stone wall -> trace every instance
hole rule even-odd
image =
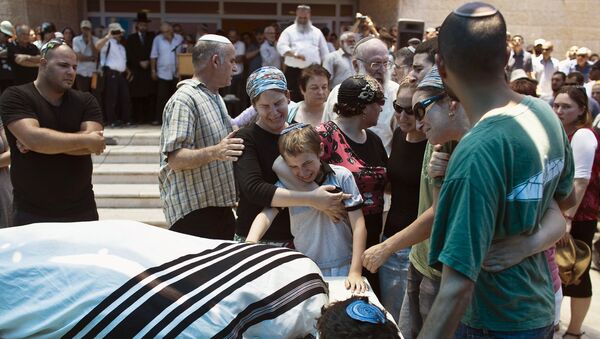
[[[586,46],[596,52],[600,52],[600,22],[597,18],[597,10],[599,0],[486,0],[501,11],[506,19],[509,33],[523,35],[525,39],[525,44],[531,44],[536,38],[543,38],[554,43],[554,56],[562,60],[566,51],[570,45]],[[440,25],[450,11],[467,1],[461,0],[382,0],[376,1],[358,0],[359,11],[372,17],[379,25],[388,26],[394,23],[399,17],[420,19],[425,21],[425,27],[434,27]]]
[[[79,31],[79,23],[83,16],[82,7],[83,1],[79,0],[0,0],[0,20],[10,20],[14,25],[21,24],[27,24],[33,27],[39,25],[45,21],[49,21],[53,22],[58,30],[62,30],[63,27],[69,26],[73,28],[77,34]]]

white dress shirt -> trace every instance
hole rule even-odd
[[[74,38],[72,43],[74,52],[79,53],[85,56],[93,56],[93,49],[92,44],[95,44],[99,40],[96,36],[92,36],[92,42],[87,44],[85,42],[82,35],[79,35]],[[91,77],[96,69],[96,61],[79,61],[78,64],[76,74],[86,77]]]
[[[163,34],[160,34],[155,37],[153,41],[150,57],[152,59],[157,59],[157,75],[159,79],[166,80],[171,80],[177,77],[177,54],[181,49],[183,43],[183,39],[181,35],[175,33],[171,41],[170,42],[165,38]]]
[[[260,48],[260,53],[262,60],[262,66],[272,66],[281,69],[281,56],[276,49],[275,44],[271,45],[270,42],[265,40]]]
[[[100,63],[101,67],[106,66],[115,71],[120,72],[124,72],[126,69],[126,52],[125,47],[121,44],[114,38],[110,38],[100,51]],[[108,50],[109,45],[111,50]],[[107,56],[107,49],[109,54]]]
[[[303,55],[309,65],[315,63],[320,65],[322,61],[329,52],[326,41],[321,31],[317,28],[311,25],[311,30],[305,33],[299,31],[296,24],[292,24],[282,32],[277,44],[277,49],[280,55],[284,56],[286,52],[291,51]]]

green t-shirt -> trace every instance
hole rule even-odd
[[[521,103],[508,110],[486,116],[463,138],[452,156],[441,191],[431,238],[429,263],[434,265],[439,261],[466,276],[475,283],[473,298],[462,320],[464,324],[476,328],[503,331],[521,331],[552,325],[554,317],[554,296],[549,268],[543,252],[527,258],[517,265],[498,273],[492,273],[481,270],[481,266],[492,242],[509,236],[521,234],[529,235],[537,231],[543,214],[553,197],[564,199],[572,191],[574,169],[569,141],[558,119],[547,103],[535,98],[525,97]]]
[[[433,205],[433,190],[434,186],[441,187],[443,181],[442,177],[434,178],[429,177],[427,169],[433,152],[433,145],[427,143],[423,159],[420,182],[420,186],[418,210],[418,217]],[[439,270],[429,266],[428,260],[429,250],[429,239],[425,240],[412,246],[410,252],[409,259],[415,268],[422,274],[428,278],[434,280],[441,280],[441,273]],[[444,144],[441,151],[447,153],[451,154],[456,146],[455,141]]]

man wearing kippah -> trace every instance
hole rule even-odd
[[[192,50],[192,59],[194,70],[194,76],[177,84],[177,90],[165,105],[160,142],[160,161],[159,184],[164,213],[171,230],[188,234],[207,238],[229,240],[233,239],[235,222],[232,210],[238,199],[234,179],[232,162],[237,160],[244,148],[242,140],[233,136],[233,130],[225,104],[218,90],[230,85],[233,72],[235,71],[235,51],[233,45],[226,37],[210,34],[201,37]]]
[[[543,252],[531,255],[509,269],[493,272],[481,267],[493,243],[511,236],[531,234],[541,229],[542,216],[555,199],[563,211],[574,205],[573,186],[574,165],[569,140],[560,122],[547,103],[540,99],[521,95],[511,90],[503,77],[507,54],[506,45],[506,23],[501,13],[491,5],[474,1],[461,6],[448,15],[441,27],[438,38],[439,50],[436,60],[439,72],[445,84],[460,101],[473,127],[461,140],[450,159],[437,204],[430,241],[429,266],[443,266],[440,289],[418,338],[552,338],[555,313],[555,300],[548,260]]]
[[[296,18],[293,24],[286,28],[281,34],[277,44],[277,50],[281,56],[285,58],[284,62],[287,66],[285,73],[292,101],[298,102],[303,100],[298,83],[302,69],[314,63],[321,64],[325,57],[329,52],[325,38],[320,30],[311,24],[310,20],[311,16],[311,10],[309,6],[305,5],[298,5],[296,12]]]

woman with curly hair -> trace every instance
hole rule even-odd
[[[333,120],[323,123],[317,129],[324,145],[324,153],[321,159],[327,163],[343,166],[352,172],[365,204],[362,209],[367,230],[367,248],[378,243],[383,223],[383,203],[384,188],[387,181],[386,169],[387,159],[387,153],[380,138],[368,128],[376,125],[385,100],[382,86],[373,78],[366,75],[355,75],[343,81],[340,86],[338,94],[338,103],[333,107],[338,116]],[[380,297],[378,276],[363,269],[363,275],[367,277],[371,286],[376,294]]]

